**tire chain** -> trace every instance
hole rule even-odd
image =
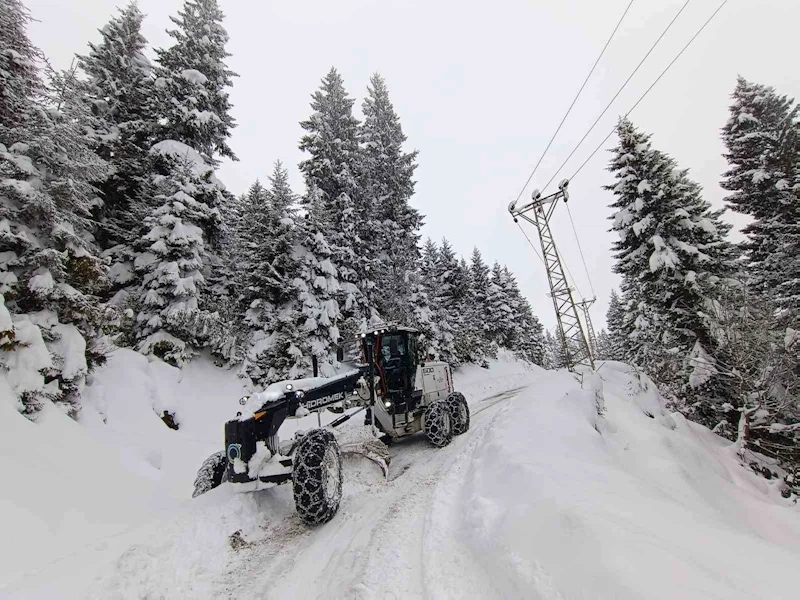
[[[424,431],[431,444],[440,448],[448,445],[452,440],[453,435],[452,420],[449,428],[445,426],[445,420],[451,417],[449,408],[446,400],[437,400],[430,404],[427,409],[424,416]]]
[[[295,503],[298,514],[305,523],[312,525],[316,525],[324,523],[330,520],[338,510],[342,493],[342,480],[341,457],[338,445],[332,433],[323,429],[317,429],[308,433],[299,443],[294,453],[292,479]],[[338,492],[333,499],[327,498],[325,492],[325,466],[324,462],[326,451],[332,445],[339,464],[338,477]]]
[[[220,451],[213,454],[206,459],[201,466],[194,482],[194,489],[192,497],[197,497],[217,487],[222,483],[225,471],[227,461],[225,451]]]
[[[470,414],[469,407],[463,394],[459,392],[453,392],[447,397],[446,402],[451,413],[453,434],[460,435],[469,430],[470,424]]]

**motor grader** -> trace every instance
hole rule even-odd
[[[463,394],[454,391],[450,366],[445,362],[423,359],[419,345],[419,332],[413,328],[383,323],[360,336],[360,360],[347,371],[330,378],[316,377],[274,384],[264,391],[241,399],[242,408],[233,419],[225,423],[225,449],[209,457],[198,472],[194,496],[199,495],[226,481],[241,491],[256,491],[291,482],[298,515],[308,524],[321,524],[331,519],[338,510],[342,493],[342,456],[333,430],[363,410],[373,433],[390,441],[423,432],[433,446],[440,448],[449,444],[453,437],[468,430],[470,422],[469,408]],[[279,439],[279,431],[286,418],[299,418],[327,411],[342,415],[323,427],[318,416],[318,427],[297,433],[287,441]]]

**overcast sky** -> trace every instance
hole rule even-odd
[[[551,329],[555,322],[544,270],[506,211],[509,201],[515,198],[629,0],[317,0],[221,0],[230,37],[230,67],[240,75],[231,92],[237,126],[230,144],[241,161],[222,165],[220,176],[230,190],[240,194],[257,178],[265,179],[278,158],[290,168],[295,191],[303,191],[296,165],[303,156],[297,148],[302,131],[297,122],[310,116],[309,97],[332,64],[341,72],[359,110],[370,74],[377,71],[385,77],[412,149],[420,150],[414,205],[427,216],[423,234],[438,240],[446,236],[458,252],[467,256],[476,245],[489,262],[497,260],[510,266],[543,323]],[[654,146],[673,155],[704,186],[707,199],[720,206],[723,195],[718,183],[725,168],[719,136],[737,73],[800,98],[797,28],[800,18],[799,0],[731,0],[630,117],[653,136]],[[548,180],[676,12],[684,0],[637,0],[526,193]],[[611,181],[605,152],[599,152],[571,184],[571,208],[598,301],[592,317],[602,326],[609,292],[619,281],[611,272],[608,195],[600,187]],[[30,34],[58,68],[68,66],[74,53],[82,52],[123,0],[23,0],[37,20]],[[693,0],[560,176],[571,175],[713,11],[721,0]],[[554,218],[557,243],[583,297],[592,296],[565,210],[560,206]],[[184,0],[138,0],[147,17],[143,31],[153,47],[170,44],[165,28]],[[730,220],[740,227],[743,218],[731,214]],[[527,232],[538,246],[535,229]]]

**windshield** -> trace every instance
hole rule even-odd
[[[385,365],[390,366],[394,360],[402,359],[406,353],[406,347],[404,337],[400,334],[389,334],[381,337],[381,362]]]

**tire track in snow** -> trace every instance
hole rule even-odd
[[[484,570],[482,561],[477,557],[473,557],[471,549],[460,541],[462,532],[454,517],[463,511],[465,492],[463,488],[465,476],[478,448],[497,417],[511,408],[512,404],[505,404],[493,411],[487,424],[474,436],[469,445],[453,462],[450,469],[440,481],[426,516],[423,535],[424,577],[426,596],[436,598],[462,598],[471,597],[482,598],[503,597],[492,581],[492,575]],[[526,387],[520,387],[484,408],[480,412],[498,404],[501,400],[512,399]]]

